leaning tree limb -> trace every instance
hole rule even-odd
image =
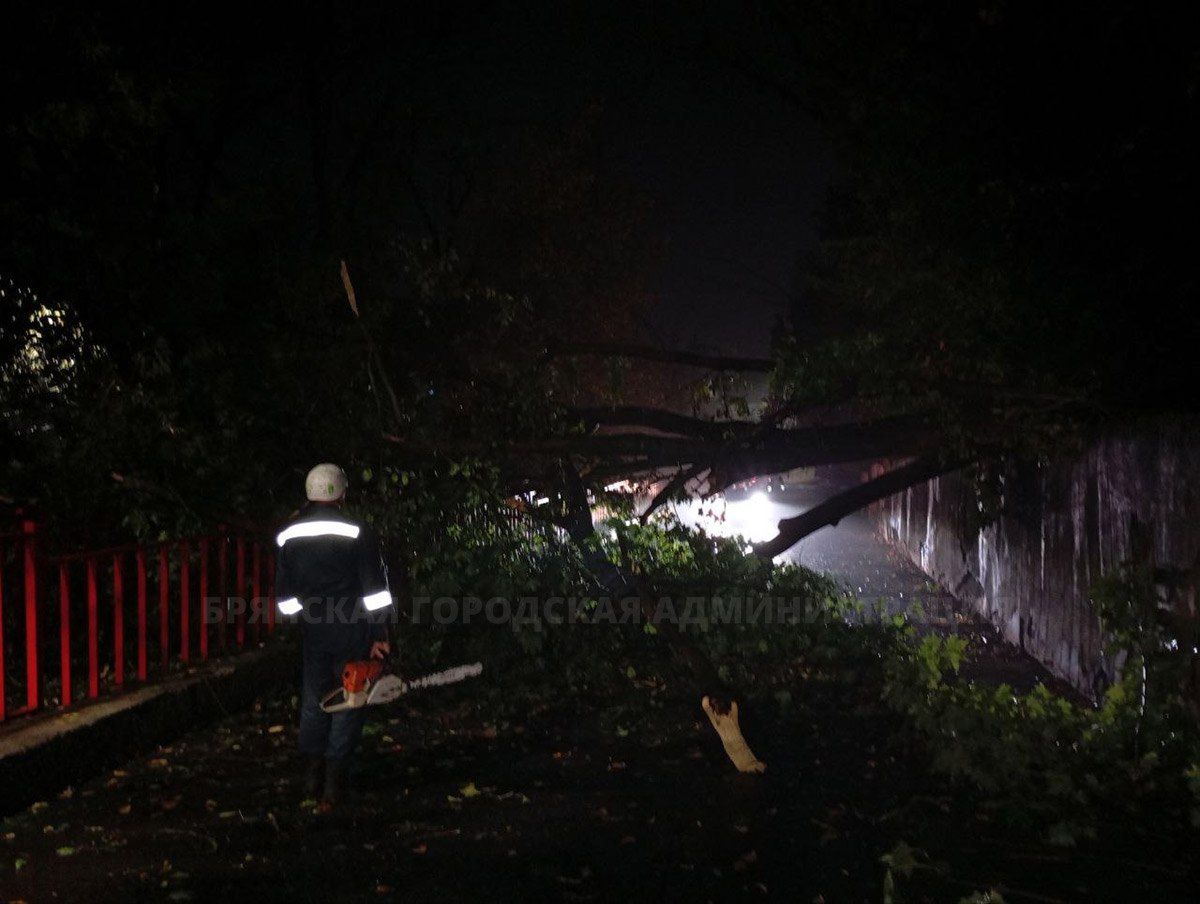
[[[924,417],[909,415],[880,418],[873,421],[783,429],[775,428],[752,432],[737,427],[742,436],[723,434],[732,424],[749,422],[707,422],[665,413],[693,424],[694,433],[708,432],[695,424],[719,427],[723,435],[668,435],[637,433],[566,435],[524,440],[444,438],[432,444],[386,432],[383,439],[415,451],[461,454],[496,453],[509,456],[515,464],[528,469],[539,456],[544,461],[574,455],[589,459],[588,478],[630,476],[663,467],[719,465],[718,488],[756,474],[783,472],[798,467],[860,461],[875,458],[921,454],[939,446],[939,431]]]
[[[753,546],[754,555],[769,559],[784,552],[809,535],[826,526],[836,525],[842,518],[857,511],[871,503],[887,497],[922,482],[963,467],[968,462],[961,458],[949,458],[934,454],[915,459],[878,477],[835,495],[800,515],[779,521],[777,536]]]
[[[601,435],[575,438],[573,451],[594,459],[586,474],[591,481],[618,479],[687,465],[697,469],[709,468],[709,493],[715,493],[751,477],[772,473],[783,473],[795,468],[928,454],[939,448],[943,440],[938,430],[925,419],[917,416],[898,416],[862,423],[850,423],[767,431],[758,436],[723,441],[633,434]]]
[[[577,419],[589,428],[604,427],[634,430],[645,429],[684,436],[720,439],[741,436],[750,436],[762,431],[762,426],[758,422],[733,420],[713,420],[682,414],[666,409],[643,406],[606,406],[580,407],[568,409],[567,414]]]
[[[923,418],[905,417],[881,418],[876,421],[769,431],[724,439],[700,436],[664,436],[636,433],[605,434],[549,439],[539,442],[513,444],[523,452],[547,451],[604,457],[622,456],[665,457],[670,460],[696,463],[719,456],[728,458],[732,467],[737,468],[739,458],[747,461],[746,476],[770,471],[756,470],[759,460],[770,466],[783,464],[782,470],[802,465],[815,465],[916,453],[937,444],[938,432]]]
[[[394,423],[398,427],[404,420],[398,398],[379,353],[360,315],[355,292],[346,262],[343,258],[340,263],[340,275],[348,302],[367,349],[368,374],[372,388],[376,387],[376,379],[386,393]]]
[[[607,357],[633,358],[702,368],[710,370],[769,373],[776,367],[772,359],[722,356],[662,348],[651,345],[602,342],[578,343],[580,342],[562,344],[546,351],[546,357],[561,357],[591,355]]]
[[[657,510],[668,502],[681,490],[685,487],[688,481],[702,473],[706,473],[712,469],[701,466],[679,467],[675,474],[651,500],[647,507],[639,516],[641,523],[645,524]]]

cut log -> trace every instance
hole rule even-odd
[[[721,740],[726,753],[739,772],[748,773],[764,773],[767,765],[756,757],[743,737],[738,720],[738,705],[735,700],[731,703],[727,712],[718,712],[713,706],[709,697],[705,696],[701,702],[702,707]]]

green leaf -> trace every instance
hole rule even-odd
[[[1048,840],[1050,844],[1061,847],[1074,847],[1076,843],[1076,832],[1075,827],[1065,822],[1059,822],[1050,828],[1048,835]]]
[[[893,848],[890,852],[882,856],[880,860],[890,868],[906,878],[910,877],[915,869],[920,865],[917,859],[915,850],[902,839]]]

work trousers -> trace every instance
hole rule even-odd
[[[347,661],[367,658],[369,649],[334,652],[311,648],[307,643],[303,653],[303,672],[300,711],[299,748],[305,755],[324,756],[329,759],[342,759],[350,755],[357,746],[361,737],[367,714],[365,707],[329,714],[320,709],[320,700],[341,684],[343,667]]]

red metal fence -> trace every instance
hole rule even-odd
[[[220,528],[211,534],[148,545],[137,544],[47,556],[41,548],[36,522],[25,519],[14,532],[0,535],[0,721],[121,691],[132,682],[145,683],[157,680],[176,669],[258,643],[275,633],[274,546],[259,536]]]

